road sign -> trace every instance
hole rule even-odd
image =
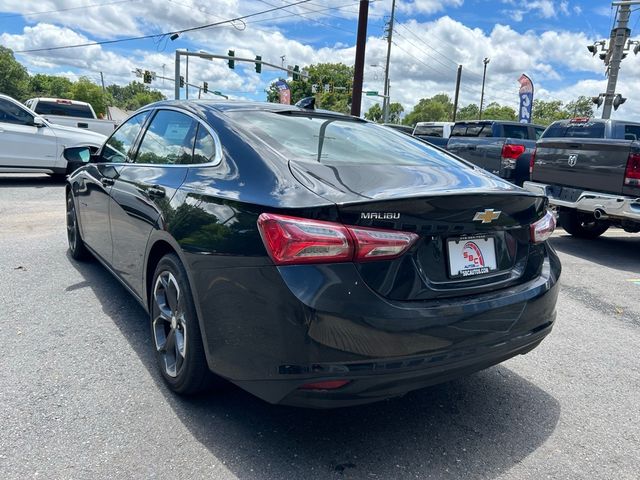
[[[366,96],[378,96],[379,92],[377,91],[366,91]]]

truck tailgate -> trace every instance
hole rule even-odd
[[[551,138],[539,140],[537,144],[537,149],[532,176],[532,180],[536,182],[568,186],[580,189],[617,194],[622,194],[625,170],[631,147],[631,141],[627,140],[567,138]]]

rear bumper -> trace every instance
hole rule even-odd
[[[524,182],[524,188],[531,192],[547,196],[551,205],[554,206],[574,209],[585,212],[593,213],[597,211],[610,217],[629,220],[640,221],[640,198],[586,191],[580,192],[577,198],[567,199],[560,198],[560,192],[562,187],[533,182]]]
[[[429,301],[394,302],[379,296],[364,283],[354,264],[306,265],[225,269],[213,271],[199,270],[195,282],[207,357],[211,370],[268,402],[317,408],[339,407],[366,403],[402,395],[410,391],[478,371],[535,348],[551,330],[555,320],[561,263],[552,248],[547,245],[545,259],[539,276],[529,282],[485,294]],[[306,384],[330,380],[349,380],[348,384],[336,390],[306,390],[300,388]]]

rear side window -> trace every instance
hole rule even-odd
[[[130,162],[129,153],[145,121],[148,116],[149,112],[142,112],[129,119],[118,128],[107,141],[102,151],[101,158],[101,162],[120,163]]]
[[[562,137],[585,138],[604,138],[605,130],[605,124],[602,122],[598,122],[590,121],[592,122],[571,123],[559,122],[553,124],[546,129],[541,138],[557,138]]]
[[[193,150],[198,126],[198,122],[187,115],[169,110],[159,110],[151,121],[138,150],[135,163],[142,164],[188,164],[193,163]]]
[[[192,163],[197,164],[207,163],[213,161],[215,156],[215,141],[212,135],[200,124],[198,127],[194,149]]]
[[[4,99],[0,99],[0,123],[6,123],[20,125],[33,125],[33,116],[27,111],[12,102]]]
[[[36,104],[35,112],[44,115],[51,115],[68,116],[86,118],[94,118],[91,108],[87,105],[80,105],[60,102],[46,101],[38,101]]]
[[[453,128],[451,134],[452,137],[456,136],[463,137],[493,137],[492,124],[482,123],[472,123],[470,124],[456,124]]]
[[[625,140],[640,140],[640,125],[625,125],[624,136]]]
[[[437,137],[443,138],[443,130],[444,130],[443,126],[416,126],[415,130],[414,135],[419,135]]]
[[[540,139],[542,136],[545,130],[544,128],[536,127],[534,127],[535,131],[535,136],[536,140]]]
[[[504,132],[504,136],[507,137],[517,139],[528,139],[529,135],[528,126],[524,125],[520,125],[504,124],[503,127]]]

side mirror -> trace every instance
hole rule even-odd
[[[91,158],[91,151],[89,147],[70,147],[64,149],[63,155],[68,163],[68,167],[67,171],[71,173],[86,164],[90,162]]]
[[[40,128],[44,127],[45,125],[44,120],[40,117],[37,116],[33,118],[33,126]]]

